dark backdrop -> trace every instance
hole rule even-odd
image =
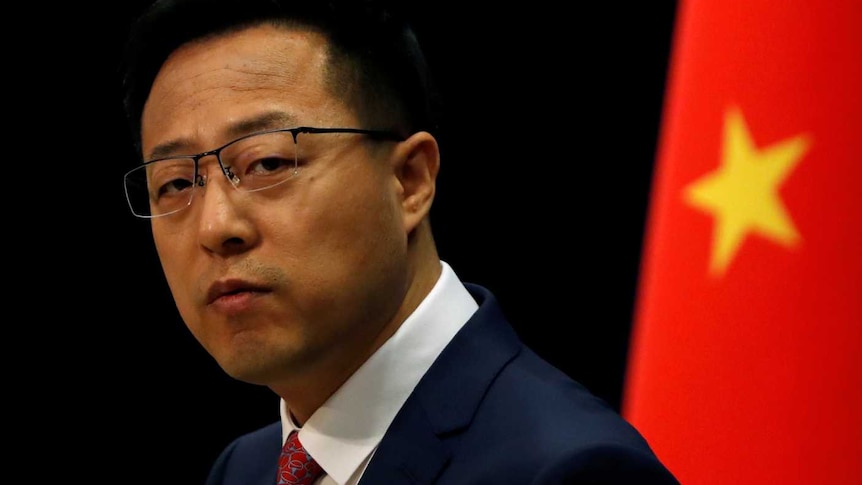
[[[496,293],[520,335],[541,354],[619,409],[651,173],[656,146],[675,7],[675,2],[583,2],[564,8],[543,0],[465,11],[454,2],[421,2],[410,8],[445,97],[447,123],[441,135],[442,163],[432,221],[442,256],[463,279],[487,286]],[[51,374],[41,375],[36,386],[50,389],[44,416],[55,430],[86,435],[91,445],[64,448],[95,482],[113,475],[123,461],[136,464],[136,483],[201,483],[216,454],[235,436],[277,419],[277,399],[269,390],[230,380],[194,340],[177,316],[144,223],[131,217],[124,204],[121,177],[134,161],[120,108],[118,61],[127,25],[145,1],[101,3],[96,11],[76,2],[61,8],[49,25],[42,20],[32,27],[51,41],[18,70],[36,93],[38,109],[27,109],[26,127],[60,126],[49,133],[30,130],[30,150],[51,150],[41,166],[49,166],[50,208],[27,213],[30,235],[46,233],[47,246],[38,246],[32,273],[47,294],[30,308],[47,323],[32,326],[51,347]],[[39,190],[18,201],[40,200]]]

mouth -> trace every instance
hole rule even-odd
[[[271,292],[271,289],[265,286],[242,280],[233,279],[215,282],[209,289],[206,296],[206,302],[208,306],[221,301],[235,300],[244,297],[249,297]]]

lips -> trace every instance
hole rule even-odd
[[[246,293],[264,293],[272,290],[266,286],[243,280],[235,279],[230,279],[216,282],[210,286],[206,296],[207,305],[211,304],[224,297]]]

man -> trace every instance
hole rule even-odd
[[[488,289],[462,282],[437,253],[429,219],[440,161],[435,118],[435,98],[421,49],[407,24],[371,2],[302,2],[255,0],[167,0],[157,2],[132,29],[127,57],[125,104],[144,164],[127,173],[124,184],[132,213],[150,221],[157,252],[179,312],[192,334],[230,377],[268,387],[280,397],[281,421],[238,438],[215,460],[208,484],[272,484],[309,471],[321,471],[317,484],[452,484],[677,483],[634,429],[600,400],[522,344]]]

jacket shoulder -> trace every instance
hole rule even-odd
[[[238,437],[227,446],[216,459],[206,481],[206,485],[241,485],[264,484],[270,485],[276,477],[278,458],[281,448],[281,422],[275,422],[268,425]]]

